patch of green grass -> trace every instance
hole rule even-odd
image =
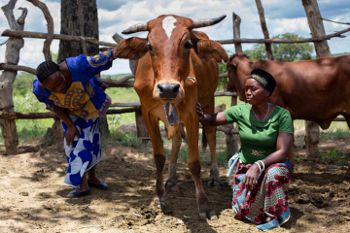
[[[48,128],[52,126],[53,122],[54,122],[53,119],[42,119],[38,120],[17,120],[16,123],[17,131],[20,143],[26,142],[26,141],[34,139],[42,138],[45,134],[46,133]]]
[[[129,147],[140,148],[142,147],[142,144],[140,140],[138,139],[136,134],[132,132],[126,132],[122,133],[114,130],[114,131],[111,132],[111,139],[118,144]]]
[[[320,157],[321,161],[326,162],[334,162],[345,161],[350,159],[350,155],[349,154],[345,154],[342,152],[335,149],[331,149],[333,150],[330,150],[323,152],[320,153]]]
[[[320,137],[321,140],[332,140],[345,138],[349,138],[350,136],[350,130],[348,129],[341,129],[337,128],[334,130],[329,130],[321,132]]]

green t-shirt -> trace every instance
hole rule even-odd
[[[279,132],[283,132],[293,134],[293,125],[291,116],[288,110],[278,106],[275,106],[275,108],[268,119],[264,120],[260,120],[256,119],[251,110],[252,106],[246,102],[226,109],[224,113],[226,120],[230,123],[237,122],[241,143],[241,147],[239,153],[241,163],[250,164],[260,159],[263,159],[276,150],[277,139]]]

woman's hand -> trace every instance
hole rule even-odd
[[[78,130],[75,126],[76,125],[73,125],[68,127],[65,135],[66,141],[68,145],[71,145],[76,135],[78,138],[80,135],[79,131]]]
[[[253,164],[248,170],[242,182],[249,190],[253,190],[253,189],[257,182],[260,171],[257,164]]]
[[[210,125],[212,123],[213,119],[212,120],[212,115],[208,114],[206,114],[204,113],[202,108],[200,104],[201,103],[197,103],[195,107],[196,112],[199,117],[199,121],[203,124],[201,125]]]

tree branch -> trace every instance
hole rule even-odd
[[[21,29],[22,31],[24,28],[25,19],[26,17],[28,12],[27,8],[20,7],[17,9],[22,10],[22,14],[21,15],[17,20],[17,22]]]
[[[11,29],[15,29],[18,30],[18,25],[14,16],[13,11],[16,4],[17,0],[10,0],[7,5],[2,6],[2,9],[4,13],[6,18],[7,18],[8,23]]]
[[[35,6],[36,6],[41,9],[47,22],[47,28],[48,34],[47,38],[44,43],[43,52],[46,60],[50,60],[52,59],[51,56],[50,48],[53,38],[54,28],[54,24],[53,19],[45,3],[41,2],[38,0],[26,0],[30,2]]]

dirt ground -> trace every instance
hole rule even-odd
[[[64,154],[54,148],[41,148],[37,142],[30,145],[21,147],[22,153],[10,156],[0,156],[0,232],[48,232],[52,233],[65,232],[172,232],[260,232],[252,224],[244,223],[234,219],[230,206],[231,200],[231,192],[229,186],[221,187],[207,188],[206,191],[212,206],[218,215],[218,219],[208,221],[200,220],[197,213],[193,182],[184,162],[180,162],[178,170],[178,189],[170,194],[170,204],[174,211],[169,214],[162,214],[157,206],[154,189],[154,166],[150,146],[142,149],[136,149],[118,146],[111,144],[106,146],[104,159],[98,167],[99,174],[110,186],[110,191],[100,191],[93,188],[91,196],[78,199],[69,199],[65,197],[70,190],[63,182],[66,167]],[[292,211],[292,218],[286,226],[269,231],[273,232],[350,232],[350,180],[345,178],[346,170],[350,165],[349,159],[345,162],[330,162],[326,163],[315,160],[306,160],[304,148],[296,148],[296,164],[290,189],[290,204]],[[336,149],[350,156],[350,139],[322,142],[320,146],[322,151],[330,151]],[[208,164],[202,164],[203,177],[208,177]],[[220,173],[224,181],[225,167],[221,166]]]

